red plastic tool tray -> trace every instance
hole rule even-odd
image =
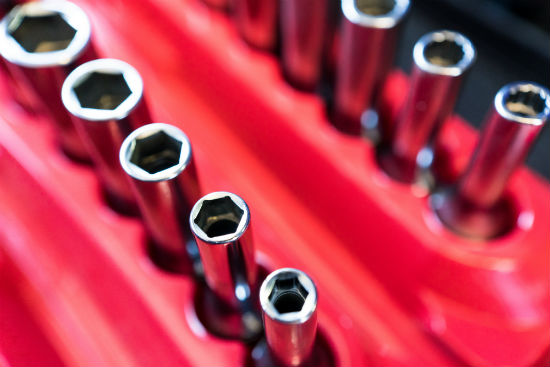
[[[550,234],[550,185],[526,169],[520,169],[511,180],[508,194],[517,209],[517,227],[498,239],[485,242],[463,239],[444,228],[431,211],[426,193],[390,179],[378,168],[372,145],[363,139],[346,136],[330,127],[321,98],[296,91],[283,80],[276,57],[250,49],[239,38],[230,19],[195,0],[117,1],[77,1],[92,18],[94,39],[103,56],[125,59],[140,71],[155,122],[167,122],[181,127],[191,139],[203,192],[226,189],[242,196],[249,203],[258,261],[269,270],[288,265],[308,272],[317,283],[319,295],[319,325],[339,366],[392,365],[504,365],[527,366],[548,361],[550,340],[550,301],[548,241]],[[117,215],[105,205],[93,169],[69,161],[56,147],[50,120],[28,114],[3,89],[0,100],[0,365],[154,365],[243,366],[250,351],[247,345],[210,336],[197,319],[193,302],[195,287],[191,278],[159,271],[147,258],[142,222]],[[451,174],[462,170],[476,141],[476,133],[457,117],[450,119],[442,134]],[[396,113],[406,94],[408,79],[397,70],[385,86],[384,97],[387,113]]]

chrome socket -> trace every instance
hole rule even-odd
[[[443,30],[426,34],[414,45],[413,56],[414,62],[408,98],[394,126],[388,151],[382,153],[380,161],[381,165],[390,176],[400,181],[410,183],[416,180],[418,172],[417,158],[421,150],[429,145],[431,139],[435,137],[440,126],[452,113],[463,79],[475,60],[475,50],[471,42],[460,33]],[[423,170],[428,168],[423,166]]]
[[[87,16],[79,7],[70,2],[58,0],[46,0],[29,2],[16,6],[0,21],[0,52],[18,90],[33,91],[29,93],[21,93],[26,100],[25,104],[33,106],[39,111],[47,111],[55,121],[61,147],[70,156],[79,160],[88,160],[87,153],[59,97],[62,84],[68,73],[84,62],[95,58],[95,52],[91,44],[91,26]]]
[[[124,171],[128,175],[130,184],[146,226],[150,233],[155,245],[159,247],[161,256],[159,260],[166,259],[165,263],[161,264],[169,270],[190,273],[196,270],[196,259],[191,258],[190,253],[195,253],[189,246],[195,246],[187,225],[191,206],[199,196],[199,187],[195,167],[193,162],[191,145],[188,138],[181,130],[174,126],[161,123],[153,123],[141,127],[133,131],[124,141],[120,149],[120,163]]]
[[[112,203],[118,203],[120,207],[134,206],[135,200],[125,173],[122,169],[119,162],[119,152],[121,144],[131,131],[150,119],[147,109],[143,101],[143,82],[137,70],[125,62],[114,59],[98,59],[83,64],[70,73],[62,86],[61,99],[79,132],[90,156],[93,161],[107,196]]]
[[[257,268],[254,257],[254,249],[251,235],[248,229],[250,222],[250,211],[244,200],[235,194],[227,192],[213,192],[201,198],[192,208],[190,218],[190,225],[198,246],[204,269],[205,278],[208,285],[213,292],[230,305],[237,307],[243,302],[249,300],[256,284]]]
[[[341,37],[337,59],[334,101],[332,108],[332,122],[340,131],[358,136],[361,132],[361,116],[364,111],[372,110],[377,111],[379,100],[384,82],[393,62],[397,38],[402,20],[409,10],[409,0],[341,0],[343,16],[340,33]]]
[[[494,99],[494,105],[487,117],[476,148],[467,168],[451,191],[439,192],[432,196],[432,206],[442,222],[457,233],[469,237],[483,239],[490,238],[503,234],[510,224],[510,208],[506,207],[502,199],[509,178],[518,166],[522,164],[531,146],[550,116],[550,92],[545,88],[532,82],[515,82],[501,88]]]
[[[280,5],[281,42],[282,64],[283,72],[287,79],[293,86],[306,91],[312,91],[318,86],[321,72],[323,48],[327,34],[328,10],[327,0],[281,0]]]
[[[302,271],[290,268],[282,268],[271,273],[264,281],[260,289],[260,303],[262,308],[265,333],[268,346],[277,359],[287,366],[300,366],[310,355],[315,342],[317,330],[317,291],[314,283],[309,276]]]

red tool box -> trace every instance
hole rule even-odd
[[[295,267],[308,273],[317,284],[319,329],[318,338],[324,354],[321,364],[342,366],[499,365],[530,366],[549,362],[550,330],[550,298],[548,242],[550,235],[550,185],[526,168],[519,169],[510,180],[505,196],[513,209],[514,226],[505,234],[489,241],[469,240],[448,230],[431,210],[427,190],[391,179],[379,168],[372,143],[363,138],[345,135],[330,126],[321,97],[293,89],[283,78],[275,56],[254,50],[241,40],[230,18],[196,0],[110,1],[74,0],[89,15],[98,55],[125,60],[141,73],[152,122],[172,123],[185,131],[192,144],[202,194],[221,190],[235,192],[248,202],[257,261],[268,273],[280,267]],[[7,75],[2,73],[0,136],[0,366],[73,365],[156,365],[233,366],[254,364],[251,355],[254,345],[217,337],[206,331],[197,314],[198,287],[192,277],[165,272],[150,261],[146,248],[147,238],[141,220],[117,214],[107,206],[92,167],[69,160],[59,149],[49,117],[28,112],[14,100]],[[478,134],[456,115],[442,129],[443,176],[452,181],[465,168]],[[405,99],[410,79],[398,70],[392,72],[383,90],[382,107],[385,115],[396,116]]]

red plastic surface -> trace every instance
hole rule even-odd
[[[275,57],[254,51],[241,41],[230,19],[205,7],[196,0],[106,1],[77,1],[91,16],[95,40],[103,56],[119,58],[133,64],[144,77],[146,96],[155,121],[172,123],[182,128],[191,139],[203,192],[226,190],[236,192],[250,204],[258,261],[271,270],[284,266],[298,267],[312,276],[318,287],[320,329],[327,338],[338,365],[528,365],[547,360],[550,341],[550,299],[548,241],[550,237],[550,186],[524,168],[510,180],[509,196],[517,208],[517,225],[507,235],[488,242],[469,241],[446,230],[431,213],[425,191],[392,181],[377,166],[372,146],[362,139],[342,135],[329,125],[320,98],[293,90],[282,78]],[[159,271],[146,257],[144,229],[138,220],[121,217],[105,206],[93,169],[70,162],[56,147],[50,120],[21,111],[5,89],[0,96],[0,275],[0,365],[243,365],[249,352],[244,344],[215,338],[206,332],[193,311],[194,285],[192,279]],[[442,134],[449,175],[459,173],[469,157],[477,135],[457,117],[448,122]],[[396,113],[407,91],[407,77],[396,71],[383,92],[389,114]]]

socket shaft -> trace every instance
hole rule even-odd
[[[507,224],[504,218],[500,218],[505,214],[501,207],[503,195],[509,178],[517,167],[522,163],[535,139],[550,116],[550,92],[542,86],[528,82],[515,82],[501,88],[494,99],[494,105],[487,118],[476,148],[469,165],[453,190],[444,194],[438,192],[432,199],[433,206],[440,219],[453,230],[466,236],[477,238],[491,238],[504,232]]]
[[[195,237],[203,264],[206,281],[211,290],[230,305],[237,307],[248,300],[255,287],[257,275],[257,267],[255,263],[253,243],[249,229],[250,219],[250,211],[244,200],[235,194],[227,192],[214,192],[200,198],[191,211],[190,220],[191,229]]]
[[[341,36],[337,62],[333,111],[332,121],[337,128],[346,133],[357,135],[361,133],[361,116],[365,110],[373,109],[377,110],[384,81],[393,63],[394,53],[400,24],[402,19],[409,9],[409,0],[342,0],[342,11],[344,16],[341,26]]]
[[[55,0],[44,0],[25,3],[14,7],[0,22],[0,53],[5,60],[13,82],[18,83],[17,89],[22,90],[29,89],[33,92],[25,95],[27,105],[36,107],[37,111],[46,111],[55,121],[61,147],[68,155],[79,160],[89,160],[88,155],[76,130],[61,101],[60,94],[62,84],[68,73],[81,64],[94,58],[96,54],[91,44],[91,26],[87,16],[79,7],[67,1]]]
[[[452,113],[464,76],[474,61],[475,57],[475,51],[470,41],[460,33],[445,30],[427,33],[414,45],[413,56],[414,61],[410,88],[407,100],[396,122],[391,139],[389,151],[382,155],[380,161],[382,166],[389,175],[401,181],[410,183],[414,181],[417,173],[417,157],[422,148],[426,147],[434,136],[441,125]]]
[[[260,289],[260,301],[263,312],[263,319],[267,343],[273,353],[285,366],[299,366],[308,358],[314,346],[317,329],[317,293],[315,285],[309,276],[302,271],[290,268],[282,268],[271,273],[264,281]]]
[[[311,91],[315,89],[319,82],[321,72],[323,47],[327,33],[327,15],[328,7],[327,0],[281,0],[280,5],[281,42],[282,50],[282,63],[283,71],[288,81],[294,86],[300,89]]]
[[[147,109],[143,101],[143,82],[138,72],[130,65],[122,61],[114,59],[98,59],[83,64],[70,73],[63,85],[61,95],[64,106],[69,112],[94,163],[107,196],[113,202],[119,202],[120,206],[131,206],[135,201],[126,176],[119,163],[119,148],[126,137],[131,131],[150,119]]]
[[[167,256],[174,257],[167,266],[173,269],[189,273],[193,264],[188,254],[188,243],[192,237],[187,224],[191,206],[199,196],[199,187],[195,167],[193,162],[191,145],[187,137],[181,130],[174,126],[161,123],[154,123],[145,125],[133,131],[124,141],[120,149],[120,164],[130,179],[129,181],[136,198],[146,226],[155,242]]]

